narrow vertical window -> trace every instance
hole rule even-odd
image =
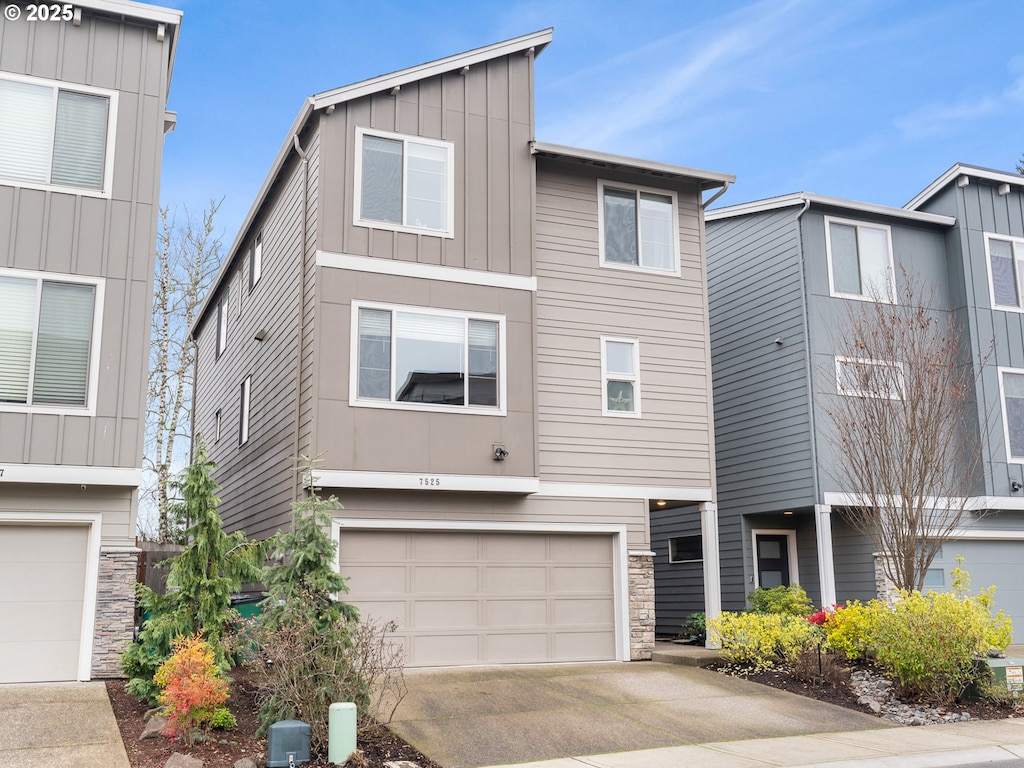
[[[250,396],[251,376],[244,379],[240,387],[240,411],[239,434],[239,446],[243,445],[248,441],[249,435],[250,401]]]
[[[640,405],[639,354],[639,342],[633,339],[626,339],[602,337],[601,344],[603,399],[602,411],[604,415],[640,417]]]
[[[986,235],[985,239],[988,258],[992,304],[994,308],[1020,311],[1024,310],[1024,287],[1021,282],[1024,277],[1024,239]]]
[[[250,291],[257,285],[261,278],[262,274],[262,233],[258,233],[250,251],[250,270],[249,289]]]
[[[243,308],[243,299],[245,294],[243,276],[243,266],[241,262],[238,267],[236,276],[237,294],[237,316],[241,316]]]
[[[227,308],[228,296],[223,294],[217,304],[217,326],[216,349],[216,357],[219,358],[226,349],[228,318],[228,312]]]
[[[1000,380],[1002,395],[1003,420],[1005,433],[1008,461],[1024,462],[1024,371],[1018,370],[1004,370],[1000,369]]]
[[[214,435],[214,441],[218,443],[221,437],[222,419],[222,410],[218,409],[215,414]]]

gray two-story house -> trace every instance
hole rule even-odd
[[[723,606],[739,611],[750,589],[799,582],[820,605],[874,597],[888,589],[873,543],[854,528],[843,510],[857,506],[863,497],[847,486],[831,436],[830,402],[848,395],[846,367],[874,363],[842,355],[842,325],[853,302],[902,299],[907,279],[924,289],[934,316],[955,321],[978,377],[972,412],[964,420],[978,430],[983,448],[975,475],[965,484],[969,514],[954,540],[946,543],[926,576],[927,588],[949,588],[957,556],[962,555],[975,587],[997,585],[996,602],[1024,628],[1024,425],[1018,409],[1024,398],[1024,311],[1017,258],[1024,258],[1023,178],[1015,175],[957,164],[903,209],[800,193],[722,208],[707,213],[707,227]],[[683,556],[692,526],[669,512],[655,512],[652,522],[658,590],[658,629],[675,633],[686,614],[700,609],[699,576]]]
[[[533,90],[536,58],[552,40],[549,29],[311,96],[304,102],[249,212],[193,332],[198,344],[195,425],[215,461],[225,524],[261,539],[290,524],[290,504],[307,493],[294,457],[317,456],[316,483],[342,501],[331,528],[351,601],[366,615],[396,621],[410,666],[648,658],[653,645],[654,615],[649,509],[685,506],[709,543],[709,605],[717,604],[712,415],[703,220],[704,193],[727,188],[732,176],[543,143],[535,140]]]
[[[145,423],[149,336],[163,136],[175,122],[166,105],[181,12],[122,0],[89,0],[58,6],[5,2],[0,36],[0,683],[79,680],[119,675],[119,654],[132,638],[134,585],[139,550],[134,547]]]

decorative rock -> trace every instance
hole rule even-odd
[[[398,761],[389,761],[384,763],[384,768],[420,768],[419,764],[406,760],[400,760]]]
[[[142,740],[161,737],[164,729],[168,726],[168,718],[161,714],[153,714],[146,722],[145,726],[142,733],[138,739]]]
[[[258,768],[257,763],[251,758],[246,757],[238,760],[233,764],[233,768]]]
[[[950,713],[941,708],[935,709],[905,704],[897,699],[893,691],[893,682],[864,670],[858,670],[851,675],[850,688],[858,697],[858,703],[884,719],[898,724],[917,726],[947,722],[968,722],[971,718],[968,712]]]
[[[204,761],[179,753],[173,753],[166,763],[164,764],[164,768],[205,768]]]
[[[144,714],[143,719],[145,723],[153,716],[159,713],[162,713],[164,709],[161,705],[150,709]]]

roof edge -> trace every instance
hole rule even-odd
[[[387,90],[420,80],[510,54],[533,50],[536,56],[552,41],[553,27],[465,52],[340,87],[314,95],[314,108],[318,109]]]
[[[177,9],[126,0],[79,0],[75,5],[86,9],[138,18],[166,24],[180,25],[183,12]]]
[[[705,212],[705,220],[710,221],[763,212],[805,204],[815,204],[898,218],[911,221],[941,226],[953,226],[956,221],[954,217],[915,211],[877,204],[801,192],[715,209]]]
[[[903,206],[907,210],[915,210],[925,203],[960,175],[965,175],[1000,183],[1010,183],[1024,187],[1024,176],[1015,173],[991,169],[959,163],[955,163],[952,167],[931,183],[924,190]]]
[[[712,182],[712,186],[721,186],[735,182],[734,175],[624,156],[577,148],[539,141],[531,141],[531,154],[546,154],[598,163],[623,166],[640,170],[652,171],[702,180]]]

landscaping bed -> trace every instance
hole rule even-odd
[[[229,731],[213,731],[209,740],[189,746],[162,736],[140,740],[145,724],[144,717],[149,707],[125,691],[126,681],[107,681],[106,688],[132,768],[162,768],[173,753],[177,752],[202,760],[206,768],[231,768],[237,760],[248,757],[262,767],[266,759],[266,738],[256,736],[257,727],[255,693],[248,681],[244,669],[238,668],[231,673],[231,689],[227,705],[237,720],[237,726]],[[409,760],[422,768],[440,768],[436,764],[381,725],[374,733],[362,735],[357,742],[362,754],[348,763],[359,768],[383,768],[385,761]],[[306,765],[318,768],[330,766],[324,754]]]

